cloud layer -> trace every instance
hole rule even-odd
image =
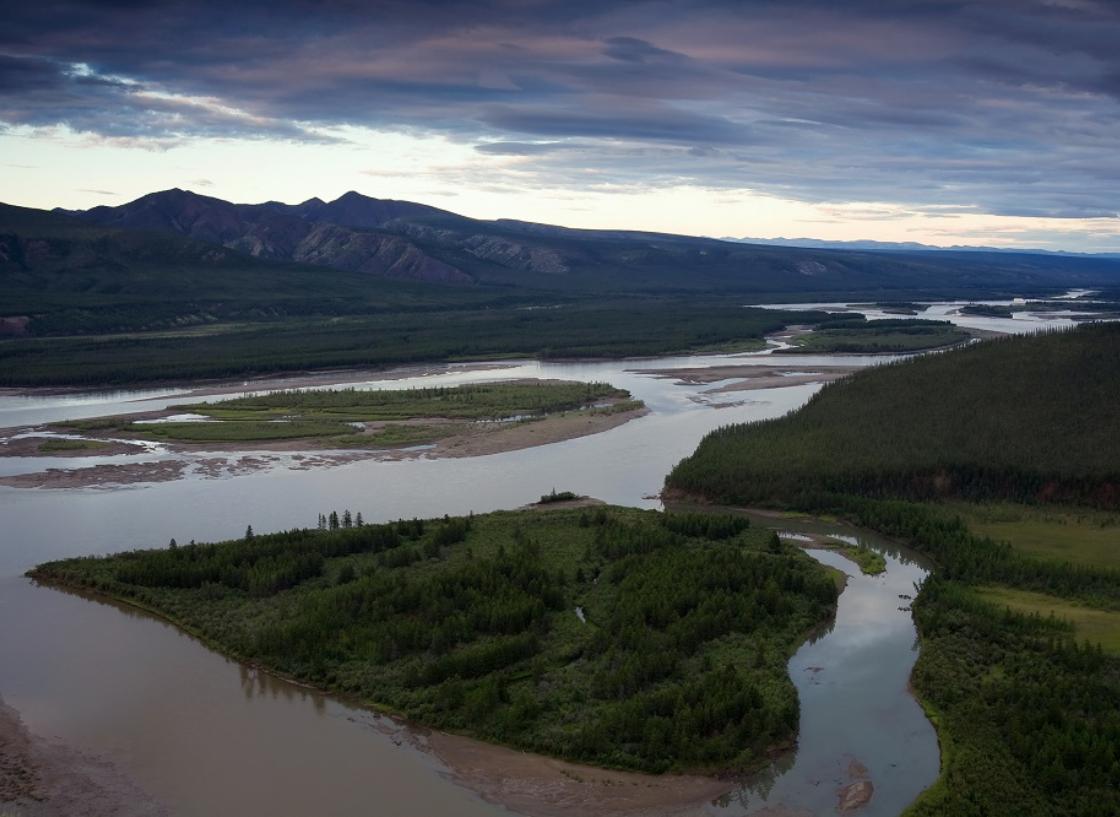
[[[10,3],[0,15],[0,121],[10,126],[56,126],[114,139],[163,142],[215,136],[306,141],[340,140],[347,126],[437,133],[522,164],[528,180],[572,186],[690,184],[711,188],[748,189],[805,201],[898,203],[934,214],[962,210],[1025,217],[1114,218],[1120,209],[1120,5],[1102,0],[945,0],[738,2],[422,2],[277,1],[269,3]]]

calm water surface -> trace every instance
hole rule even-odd
[[[0,489],[0,696],[20,713],[32,731],[108,759],[176,815],[402,815],[463,816],[505,813],[449,780],[441,766],[387,721],[218,657],[174,628],[143,614],[32,585],[19,574],[43,560],[195,540],[204,541],[239,536],[250,523],[258,532],[312,524],[319,512],[350,507],[371,521],[522,506],[555,486],[629,506],[654,507],[665,475],[709,430],[731,423],[779,416],[805,403],[819,385],[705,395],[720,384],[685,385],[630,370],[755,363],[807,371],[880,363],[886,357],[751,355],[591,363],[518,362],[498,371],[469,371],[462,367],[440,374],[370,381],[361,388],[393,388],[524,377],[603,380],[628,389],[650,407],[652,413],[609,432],[532,449],[470,459],[367,461],[308,471],[291,470],[282,457],[265,471],[219,479],[192,476],[173,482],[105,489],[38,490]],[[830,815],[852,759],[867,767],[876,788],[867,815],[894,815],[937,775],[936,737],[905,687],[916,652],[914,627],[897,594],[910,593],[925,571],[912,557],[891,549],[885,577],[851,577],[832,629],[801,649],[789,665],[802,699],[801,748],[765,781],[712,808],[720,814],[749,814],[766,805],[784,804]],[[114,413],[150,411],[183,401],[184,392],[165,390],[23,397],[0,395],[0,428]],[[122,460],[117,458],[0,460],[3,474]],[[850,570],[835,554],[821,551],[814,556]],[[158,450],[128,460],[166,456]]]
[[[738,792],[713,813],[724,815],[751,815],[768,808],[818,815],[833,814],[838,801],[838,789],[856,781],[852,770],[862,765],[875,790],[871,801],[858,812],[869,817],[894,817],[938,776],[939,756],[935,732],[908,690],[909,673],[918,654],[917,635],[905,596],[913,596],[928,572],[928,564],[916,554],[867,531],[815,521],[781,521],[782,531],[848,536],[885,554],[887,572],[878,576],[864,576],[853,562],[829,550],[809,549],[811,556],[848,574],[847,585],[840,598],[834,623],[802,647],[789,662],[789,672],[799,692],[801,707],[799,746],[794,756],[784,758],[762,780]],[[774,520],[758,519],[756,524],[778,525]]]

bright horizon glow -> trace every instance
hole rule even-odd
[[[28,207],[78,209],[126,203],[150,192],[177,187],[241,204],[274,200],[295,203],[314,197],[331,200],[351,190],[377,198],[410,200],[480,219],[511,218],[576,228],[640,230],[712,237],[799,238],[917,242],[938,246],[977,245],[1091,252],[1120,252],[1120,226],[1115,219],[1082,219],[1000,216],[949,208],[948,212],[887,202],[806,202],[740,189],[681,184],[650,187],[596,181],[592,173],[581,188],[556,184],[535,188],[534,156],[489,155],[442,136],[346,128],[343,142],[318,143],[222,138],[147,144],[75,133],[64,128],[17,128],[0,135],[3,202]]]

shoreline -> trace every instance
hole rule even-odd
[[[254,671],[264,673],[283,682],[388,719],[412,748],[433,758],[444,767],[440,772],[487,802],[510,810],[520,817],[704,817],[706,806],[730,794],[745,780],[761,772],[766,766],[742,770],[741,774],[692,772],[651,774],[587,765],[427,727],[375,702],[301,680],[246,658],[217,644],[192,627],[137,600],[121,597],[54,578],[39,577],[35,567],[24,575],[39,588],[72,594],[91,602],[137,611],[171,626],[213,652]],[[770,748],[766,755],[768,762],[797,748],[797,736],[790,741]],[[789,653],[792,657],[825,623],[810,627]],[[166,817],[165,811],[123,813],[121,817]],[[602,501],[583,496],[573,504],[591,506]],[[19,817],[54,817],[58,812],[50,812],[20,814]],[[103,817],[120,813],[112,810]],[[132,786],[124,777],[121,783]]]
[[[136,383],[52,386],[17,386],[0,388],[0,397],[69,396],[79,394],[143,391],[181,391],[184,398],[227,394],[245,391],[295,389],[315,386],[352,384],[375,380],[395,380],[444,374],[454,371],[467,372],[509,369],[520,365],[521,360],[511,357],[493,361],[432,361],[427,363],[405,364],[382,368],[366,367],[314,369],[298,369],[269,373],[258,373],[239,378],[204,378],[200,379],[180,378],[156,381],[141,381]]]
[[[59,817],[79,814],[85,817],[166,817],[170,813],[107,760],[75,749],[56,741],[46,739],[30,731],[18,712],[0,698],[0,814],[13,817]]]
[[[691,774],[652,775],[601,768],[562,760],[443,732],[433,731],[428,734],[427,747],[447,768],[453,781],[475,792],[485,801],[507,808],[524,817],[608,817],[612,815],[632,817],[699,817],[707,804],[732,792],[739,784],[734,780]]]

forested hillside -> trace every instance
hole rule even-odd
[[[510,304],[510,293],[449,290],[436,285],[389,280],[355,271],[337,270],[265,259],[171,231],[99,226],[68,215],[0,204],[0,321],[12,322],[0,334],[38,336],[181,330],[197,326],[294,320],[311,316],[338,316],[441,307]]]
[[[956,496],[977,500],[1072,501],[1109,508],[1120,507],[1120,324],[1104,322],[1070,331],[986,341],[953,351],[866,370],[826,386],[798,412],[773,421],[721,429],[706,437],[694,455],[679,464],[668,479],[669,486],[727,502],[793,501],[800,493],[829,492],[922,499]]]
[[[746,769],[763,763],[769,748],[790,743],[798,725],[798,702],[785,662],[810,628],[831,614],[838,593],[831,574],[800,551],[740,518],[676,515],[601,507],[591,509],[509,512],[474,517],[364,525],[347,512],[323,520],[319,529],[301,530],[210,545],[191,545],[46,564],[32,572],[35,578],[87,589],[147,607],[190,630],[225,652],[439,727],[543,753],[607,766],[652,771]]]
[[[912,817],[1104,817],[1120,813],[1120,657],[1081,637],[1077,620],[1011,609],[995,600],[1025,598],[1090,615],[1099,628],[1120,626],[1120,552],[1108,557],[1091,536],[1092,559],[1060,559],[1036,542],[1030,552],[971,531],[957,503],[938,502],[947,496],[978,502],[1009,499],[1037,505],[1072,502],[1117,508],[1120,421],[1115,388],[1120,379],[1120,325],[1102,323],[1065,332],[993,341],[865,371],[823,389],[808,405],[786,418],[716,431],[668,476],[667,487],[720,502],[766,504],[837,515],[905,541],[934,559],[938,566],[913,603],[922,649],[911,681],[940,733],[943,776],[906,813]],[[1065,550],[1076,547],[1077,527],[1062,535]],[[1100,512],[1079,516],[1100,525]]]

